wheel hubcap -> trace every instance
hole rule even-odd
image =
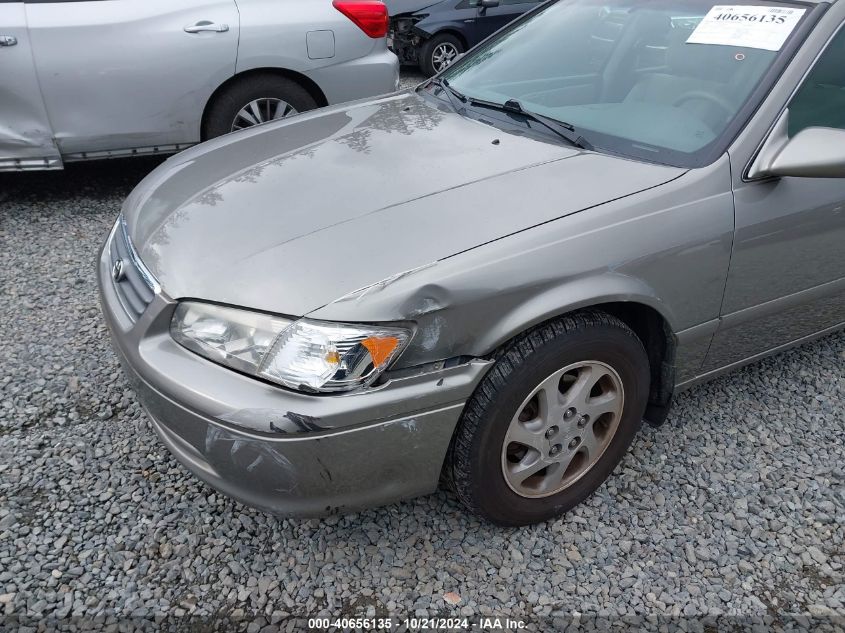
[[[440,43],[434,50],[432,54],[432,60],[434,69],[439,72],[451,64],[455,59],[459,53],[456,47],[450,43]]]
[[[520,496],[532,498],[549,496],[564,490],[587,473],[604,453],[615,435],[624,407],[624,392],[621,380],[613,368],[598,361],[585,361],[565,367],[542,381],[522,403],[507,430],[502,451],[502,471],[508,486]]]
[[[235,131],[297,114],[297,110],[287,102],[283,100],[275,98],[260,98],[252,101],[238,111],[232,123],[232,131]]]

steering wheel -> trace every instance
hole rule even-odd
[[[686,102],[695,99],[707,101],[718,106],[722,110],[726,113],[729,119],[735,112],[735,106],[722,96],[700,90],[694,90],[683,94],[674,101],[672,105],[676,107],[681,105]]]

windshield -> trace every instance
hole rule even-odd
[[[501,104],[515,99],[524,110],[569,123],[593,147],[635,157],[680,166],[700,165],[727,130],[810,10],[805,6],[769,2],[724,5],[698,0],[563,0],[549,5],[506,32],[479,47],[464,60],[442,73],[451,88],[471,99]]]

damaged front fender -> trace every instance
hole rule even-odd
[[[335,301],[307,315],[314,319],[347,322],[414,321],[416,334],[392,371],[453,358],[488,358],[507,341],[537,324],[580,309],[611,304],[636,304],[660,316],[671,334],[717,318],[730,254],[733,222],[730,196],[717,193],[728,172],[727,161],[723,161],[665,184],[660,188],[622,197],[519,232],[374,285],[360,301]],[[572,180],[547,181],[548,192],[560,187],[558,200],[565,201],[573,196]],[[678,207],[680,189],[700,195],[691,202]],[[678,371],[695,371],[695,359],[679,348],[677,357],[690,358],[690,367],[678,367]],[[683,233],[674,227],[687,226]]]

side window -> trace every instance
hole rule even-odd
[[[789,136],[793,136],[805,128],[818,126],[845,129],[845,27],[834,38],[818,60],[789,106]]]

